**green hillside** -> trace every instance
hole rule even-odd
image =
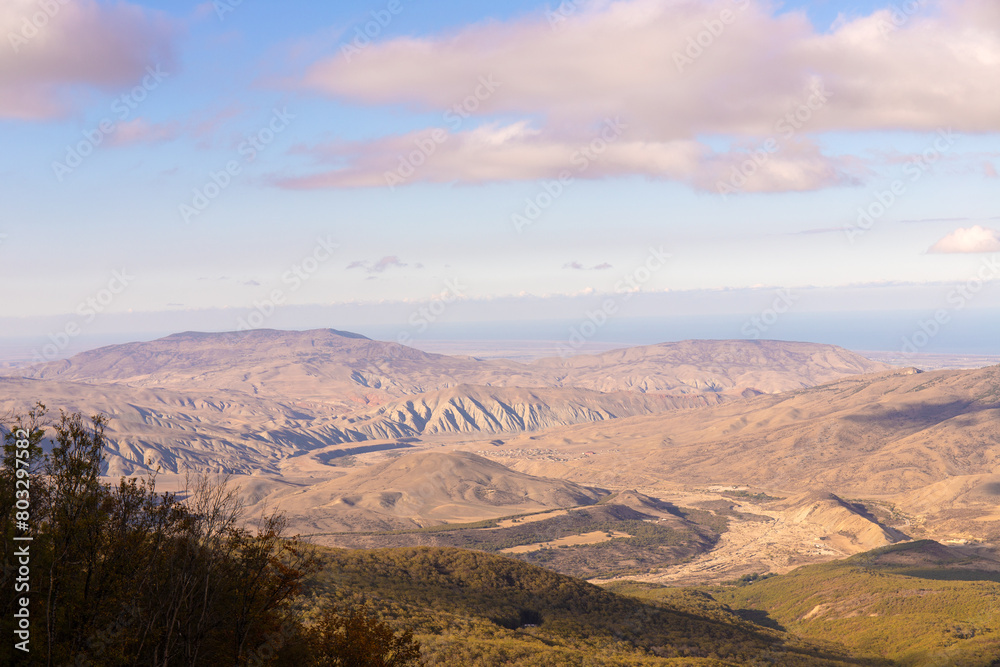
[[[849,659],[842,651],[803,642],[784,633],[749,623],[700,594],[681,595],[667,604],[650,603],[612,593],[594,585],[517,560],[479,552],[447,548],[418,547],[359,551],[334,549],[320,551],[323,568],[308,586],[304,614],[307,618],[330,601],[341,610],[365,606],[391,625],[412,629],[429,665],[617,665],[881,665],[887,662]]]
[[[1000,562],[960,553],[927,539],[882,548],[840,561],[803,567],[785,575],[770,577],[745,585],[703,590],[747,619],[812,640],[837,641],[855,655],[889,658],[897,664],[912,667],[988,667],[1000,664]],[[616,586],[615,590],[648,600],[671,601],[679,594],[675,589],[632,584]]]

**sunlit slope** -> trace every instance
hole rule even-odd
[[[594,355],[583,355],[562,359],[545,359],[535,362],[534,367],[556,374],[561,384],[605,391],[631,390],[680,394],[708,391],[733,395],[748,390],[759,393],[775,393],[818,385],[849,375],[884,371],[891,367],[836,346],[801,342],[728,340],[689,340],[620,349]]]
[[[217,389],[298,401],[319,401],[343,407],[377,405],[394,398],[467,384],[512,387],[569,387],[607,392],[624,391],[676,394],[714,394],[769,393],[819,384],[845,375],[883,370],[887,367],[835,346],[771,341],[688,341],[623,349],[602,354],[540,360],[530,364],[425,353],[403,345],[372,340],[358,334],[328,329],[305,331],[258,330],[226,333],[180,333],[153,341],[110,346],[76,355],[70,359],[38,365],[18,372],[32,378],[191,390]]]
[[[789,631],[804,637],[841,642],[858,654],[890,658],[904,665],[927,667],[945,665],[986,667],[1000,661],[1000,563],[990,555],[950,549],[929,540],[896,545],[827,564],[809,566],[740,588],[711,591],[716,598],[736,609],[758,610]]]
[[[288,516],[293,530],[305,533],[336,530],[378,530],[407,528],[459,521],[471,521],[545,509],[592,504],[608,493],[603,490],[561,480],[538,477],[515,471],[488,459],[465,453],[416,452],[368,467],[353,469],[335,478],[308,484],[289,485],[276,479],[269,487],[263,480],[256,485],[253,500],[263,507],[277,508]]]
[[[778,395],[770,395],[691,412],[678,412],[561,429],[558,433],[523,436],[506,443],[505,448],[550,446],[563,452],[594,451],[594,456],[561,462],[520,460],[518,468],[573,479],[585,477],[597,483],[632,477],[632,485],[668,480],[681,482],[746,484],[790,491],[824,490],[844,494],[879,496],[909,492],[959,477],[1000,474],[1000,365],[972,371],[892,372],[847,378],[821,386]],[[979,477],[978,497],[997,497],[997,487]]]

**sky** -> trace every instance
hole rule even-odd
[[[866,2],[760,2],[753,0],[603,0],[556,3],[383,0],[372,2],[5,0],[0,12],[0,298],[0,340],[28,341],[36,356],[61,357],[88,342],[192,330],[327,326],[406,342],[458,335],[499,338],[523,336],[654,341],[693,332],[708,337],[808,336],[846,342],[867,324],[879,331],[855,345],[941,350],[949,329],[983,340],[983,328],[1000,322],[1000,132],[1000,6],[993,0]],[[628,324],[643,321],[643,336],[628,335]],[[812,328],[792,325],[812,316]]]

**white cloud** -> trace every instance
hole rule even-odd
[[[127,2],[106,4],[91,0],[56,0],[42,4],[34,0],[3,0],[0,4],[0,35],[5,43],[0,48],[0,118],[40,119],[58,116],[72,110],[74,106],[72,90],[80,85],[103,89],[117,89],[138,85],[148,66],[163,65],[166,69],[172,62],[172,42],[177,32],[176,23],[164,15]]]
[[[720,153],[707,149],[702,137],[723,135],[755,146],[770,136],[786,139],[742,190],[764,192],[803,191],[858,181],[859,158],[825,155],[807,135],[821,132],[891,130],[992,132],[1000,130],[1000,89],[995,82],[1000,63],[1000,14],[994,0],[930,1],[898,27],[892,26],[889,9],[840,23],[829,33],[818,32],[802,12],[775,13],[768,3],[731,1],[596,0],[577,3],[578,10],[553,29],[543,12],[507,22],[490,21],[428,38],[399,38],[372,44],[348,60],[342,54],[316,62],[297,84],[341,100],[365,105],[402,105],[443,114],[472,95],[484,76],[499,83],[494,93],[477,100],[469,126],[505,117],[506,125],[452,129],[449,139],[414,176],[413,181],[474,182],[551,178],[605,119],[621,117],[629,129],[585,178],[632,174],[686,182],[699,189],[713,190],[745,156],[738,151]],[[397,157],[412,150],[420,132],[339,149],[338,170],[283,182],[286,187],[347,187],[385,184],[384,173],[396,167]],[[792,116],[819,88],[828,91],[827,99],[807,110],[805,121]],[[729,21],[718,23],[725,10]]]
[[[961,228],[948,235],[933,245],[927,252],[934,253],[983,253],[1000,252],[1000,232],[977,225],[970,228]]]
[[[448,135],[443,128],[436,128],[445,141],[434,142],[429,138],[433,129],[369,142],[323,146],[313,149],[296,149],[299,154],[313,153],[321,162],[328,161],[338,165],[334,170],[277,180],[278,186],[290,189],[387,186],[391,184],[424,182],[437,183],[460,182],[477,183],[525,180],[559,179],[562,175],[590,179],[641,174],[654,179],[686,182],[698,189],[715,192],[720,182],[731,183],[734,170],[751,157],[751,151],[739,150],[718,153],[696,140],[653,142],[627,139],[628,128],[621,139],[600,143],[598,152],[589,146],[600,134],[579,138],[552,137],[517,122],[516,126],[490,126]],[[746,192],[779,192],[811,190],[854,181],[857,168],[851,160],[824,156],[815,144],[803,139],[783,144],[780,150],[769,154],[736,189]],[[434,146],[433,153],[417,148],[421,145]],[[402,159],[410,168],[404,171],[399,168]]]
[[[641,139],[663,141],[688,138],[705,132],[766,136],[819,80],[833,93],[829,112],[818,116],[810,123],[810,131],[892,129],[933,130],[949,125],[960,131],[1000,130],[1000,89],[995,84],[1000,58],[1000,19],[995,0],[930,2],[900,28],[886,32],[889,9],[841,24],[832,33],[817,33],[803,13],[774,14],[765,3],[749,2],[744,10],[731,0],[672,3],[659,0],[621,0],[587,3],[555,31],[542,14],[514,21],[481,23],[454,33],[425,39],[401,38],[371,45],[349,61],[340,55],[318,62],[306,74],[301,84],[332,96],[366,104],[412,104],[427,110],[446,110],[471,94],[481,76],[489,75],[501,84],[496,93],[481,102],[475,113],[544,114],[553,125],[582,127],[608,116],[625,115]],[[692,39],[703,38],[702,53],[680,71],[675,58],[684,55]],[[735,18],[716,36],[700,34],[727,9]]]

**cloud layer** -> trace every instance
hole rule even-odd
[[[429,39],[403,38],[372,44],[349,58],[341,54],[315,63],[297,83],[301,87],[358,105],[398,105],[442,114],[437,135],[445,137],[402,182],[484,181],[551,177],[565,167],[575,150],[598,135],[607,119],[619,119],[628,127],[586,178],[630,173],[687,182],[700,189],[715,189],[731,180],[733,171],[770,138],[778,145],[741,188],[750,191],[791,191],[815,189],[855,181],[862,168],[856,160],[824,154],[809,135],[827,131],[934,130],[945,127],[971,132],[1000,131],[1000,88],[995,84],[1000,62],[1000,7],[992,0],[926,3],[912,15],[885,10],[837,25],[830,33],[818,33],[801,12],[777,15],[764,4],[746,1],[664,2],[659,0],[593,1],[555,23],[541,13],[510,22],[488,22]],[[316,147],[316,157],[340,165],[337,169],[282,182],[286,187],[305,188],[385,185],[387,173],[399,168],[434,128],[357,145]],[[712,151],[702,139],[707,136],[733,137],[743,150]]]

